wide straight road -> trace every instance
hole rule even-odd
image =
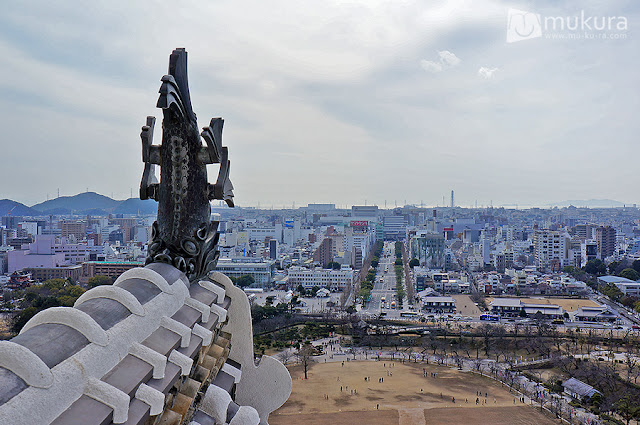
[[[397,309],[396,288],[396,278],[394,269],[395,253],[394,242],[385,242],[383,248],[383,252],[382,256],[379,260],[374,287],[371,293],[370,301],[362,311],[376,315],[384,311],[387,316],[392,318],[400,316],[400,310]],[[391,308],[392,302],[395,302],[395,308]]]

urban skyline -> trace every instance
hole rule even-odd
[[[382,209],[389,209],[407,206],[426,208],[443,207],[452,207],[451,199],[443,195],[442,199],[429,202],[422,199],[418,200],[412,199],[386,199],[378,202],[366,199],[359,203],[358,199],[344,203],[340,203],[330,200],[301,202],[297,201],[276,201],[268,203],[253,202],[249,200],[242,204],[238,204],[237,207],[264,209],[295,209],[312,204],[330,203],[339,209],[347,209],[357,205],[367,205],[376,206]],[[638,203],[632,202],[627,203],[611,199],[594,198],[577,200],[560,200],[556,202],[542,202],[538,204],[533,204],[509,202],[502,204],[497,204],[490,200],[486,202],[477,200],[470,204],[459,204],[456,197],[453,207],[474,209],[481,208],[498,208],[517,209],[566,207],[571,206],[579,208],[605,208],[636,207]],[[61,194],[33,203],[27,203],[19,199],[9,199],[13,201],[18,202],[28,207],[32,207],[59,198],[71,198],[84,193],[97,193],[89,191],[72,194]],[[107,194],[97,194],[119,201],[130,199],[138,199],[135,192],[131,191],[132,197],[118,198],[114,196],[114,191]],[[211,201],[212,207],[225,207],[224,203],[219,201]]]

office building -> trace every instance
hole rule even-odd
[[[608,257],[614,254],[616,245],[616,230],[610,226],[603,226],[596,228],[595,235],[598,251],[598,258],[603,260]]]
[[[354,270],[349,267],[343,266],[340,270],[326,269],[321,268],[309,269],[295,266],[288,269],[288,286],[293,289],[300,285],[307,289],[313,288],[315,286],[322,288],[326,288],[332,291],[341,291],[347,286],[352,284],[355,276]]]

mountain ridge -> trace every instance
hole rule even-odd
[[[566,200],[558,202],[547,204],[549,206],[559,206],[557,207],[566,206],[584,207],[591,208],[611,208],[622,207],[626,205],[633,205],[631,204],[626,204],[622,202],[616,200],[606,199],[590,199],[588,200]]]
[[[0,216],[8,216],[10,211],[12,216],[28,216],[41,215],[40,211],[29,207],[19,202],[13,200],[7,199],[2,199],[0,202]]]
[[[131,198],[123,200],[115,200],[107,196],[99,194],[95,192],[85,192],[70,196],[63,196],[42,202],[29,207],[19,202],[8,199],[0,200],[0,216],[7,216],[10,210],[12,215],[17,216],[39,216],[52,214],[57,215],[71,214],[82,215],[132,214],[151,215],[157,213],[157,202],[152,200],[141,200],[137,198]]]

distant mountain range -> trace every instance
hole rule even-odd
[[[85,192],[72,196],[64,196],[49,200],[29,207],[19,202],[7,199],[0,200],[0,216],[7,216],[10,211],[12,216],[25,216],[60,215],[73,214],[84,215],[131,214],[152,215],[157,213],[157,202],[152,200],[141,200],[137,198],[132,198],[124,200],[115,200],[109,197],[93,192]],[[547,204],[546,207],[569,207],[567,206],[594,208],[613,208],[633,205],[609,199],[592,199],[588,200],[568,200]]]
[[[0,216],[8,216],[10,211],[12,216],[30,216],[41,215],[40,212],[21,203],[12,200],[6,199],[2,199],[0,202]]]
[[[555,203],[547,204],[550,206],[564,207],[573,206],[577,207],[598,208],[613,208],[622,207],[626,205],[629,206],[632,204],[625,204],[621,202],[615,200],[605,199],[592,199],[588,200],[567,200]]]
[[[95,213],[102,211],[109,211],[114,209],[123,201],[117,201],[103,195],[93,192],[86,192],[71,196],[64,196],[49,200],[32,206],[33,209],[40,211],[45,214],[61,214],[78,213],[83,214],[87,211],[91,210]]]
[[[136,198],[132,198],[125,200],[115,200],[103,195],[93,192],[86,192],[73,196],[66,196],[53,199],[28,207],[18,202],[6,199],[0,201],[0,216],[7,216],[10,210],[12,216],[30,216],[76,214],[79,215],[106,215],[111,213],[116,214],[134,214],[149,215],[157,213],[157,202],[152,200],[141,200]]]

